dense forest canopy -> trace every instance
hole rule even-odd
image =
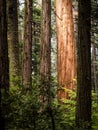
[[[30,0],[0,0],[0,130],[98,130],[98,19],[98,0]]]

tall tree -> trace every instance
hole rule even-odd
[[[2,111],[1,104],[1,89],[5,89],[3,90],[7,91],[9,87],[9,69],[8,54],[8,49],[7,34],[7,29],[6,14],[6,0],[0,0],[0,129],[2,130],[6,129],[4,127],[4,120],[2,116],[2,112],[1,109]]]
[[[77,53],[77,98],[76,115],[76,124],[78,128],[78,129],[89,130],[91,129],[91,56],[90,52],[91,42],[90,36],[91,24],[91,19],[90,21],[91,15],[91,0],[79,0],[78,11],[79,14],[78,19],[78,36]]]
[[[26,90],[30,88],[32,84],[32,0],[25,0],[25,17],[24,32],[24,40],[23,55],[23,70],[22,74],[23,73],[22,77],[23,79],[22,78],[23,82],[23,85]]]
[[[0,89],[3,88],[6,90],[9,88],[9,66],[8,53],[8,49],[7,34],[7,28],[6,13],[6,1],[0,0],[0,28],[1,26],[0,33],[0,87],[1,85]]]
[[[41,39],[41,55],[40,68],[41,82],[41,86],[42,102],[45,110],[45,108],[47,108],[49,116],[50,116],[51,120],[52,127],[51,129],[55,130],[55,126],[54,119],[52,112],[51,103],[51,95],[50,90],[51,90],[50,86],[51,70],[51,0],[42,0],[42,32],[41,36],[42,34]]]
[[[74,28],[72,12],[72,1],[70,0],[56,0],[56,21],[57,37],[57,55],[58,61],[57,65],[58,69],[58,86],[59,84],[58,91],[58,98],[59,100],[63,98],[68,98],[68,92],[66,92],[67,89],[71,89],[71,91],[74,87],[74,81],[76,68],[75,67],[75,52],[74,35]]]
[[[40,66],[41,82],[42,87],[41,90],[42,88],[43,98],[43,103],[48,103],[50,88],[50,76],[51,60],[51,1],[49,0],[45,1],[47,0],[42,0],[42,29],[41,44],[41,57]]]
[[[18,33],[18,20],[17,5],[17,0],[9,0],[7,1],[8,3],[8,30],[9,46],[9,50],[10,66],[10,85],[12,86],[16,86],[20,79],[20,70],[19,55],[19,48]]]

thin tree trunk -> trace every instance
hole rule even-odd
[[[72,1],[70,0],[56,0],[56,20],[57,36],[57,51],[58,61],[57,65],[58,69],[58,98],[59,102],[62,98],[69,98],[68,91],[67,89],[73,90],[75,86],[74,87],[75,71],[76,71],[75,64],[75,52],[74,35],[74,27],[72,12]]]
[[[22,80],[24,88],[26,91],[30,89],[32,85],[32,0],[25,0],[25,17],[24,32],[24,40],[23,55],[23,66],[22,70],[23,70]]]
[[[90,15],[91,7],[91,1],[89,0],[79,0],[79,7],[78,27],[78,36],[77,53],[77,97],[76,114],[76,124],[78,129],[81,130],[79,129],[87,130],[91,130],[91,56],[90,52],[91,44],[90,34],[91,26],[91,18],[90,20],[91,14]]]

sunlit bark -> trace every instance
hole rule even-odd
[[[74,36],[74,28],[72,12],[72,1],[70,0],[56,0],[56,21],[57,35],[57,39],[58,47],[57,45],[58,55],[58,66],[57,64],[58,70],[58,86],[59,84],[58,91],[58,98],[59,100],[63,98],[68,98],[68,92],[66,92],[66,89],[74,89],[74,85],[75,71],[75,53]]]

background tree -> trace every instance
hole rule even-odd
[[[92,8],[91,13],[91,52],[92,66],[92,88],[95,92],[98,98],[98,37],[97,39],[98,35],[98,22],[97,18],[98,12],[97,14],[98,11],[98,7],[97,9],[98,5],[98,2],[93,0],[91,0],[92,4],[91,3]]]
[[[57,44],[58,42],[57,49],[57,55],[58,61],[57,65],[58,73],[58,86],[59,84],[58,91],[58,98],[59,100],[63,98],[68,98],[68,93],[67,89],[74,89],[74,82],[76,69],[75,66],[75,52],[74,35],[74,28],[72,12],[72,1],[70,0],[62,1],[64,0],[56,0],[56,21],[57,37]]]
[[[79,13],[78,20],[78,36],[77,53],[77,98],[76,115],[76,124],[79,130],[80,128],[83,129],[90,130],[91,128],[91,56],[90,52],[91,46],[90,34],[91,26],[91,1],[89,0],[79,0],[78,13]]]
[[[37,2],[35,1],[33,5],[33,38],[32,53],[32,65],[33,71],[32,69],[33,73],[33,79],[34,77],[36,81],[36,76],[39,76],[39,69],[40,55],[40,44],[41,30],[41,8]]]
[[[20,77],[21,81],[22,84],[22,61],[23,47],[24,33],[24,2],[19,0],[18,1],[18,8],[17,6],[18,10],[18,34],[19,48],[19,53],[20,67],[20,71],[21,79]]]
[[[24,28],[24,39],[23,54],[23,62],[22,75],[22,79],[23,85],[25,89],[30,89],[32,85],[32,0],[25,0],[25,17],[24,21],[25,19]]]
[[[8,30],[9,46],[9,50],[10,66],[10,86],[17,86],[19,84],[20,80],[20,68],[19,53],[19,48],[18,33],[18,17],[17,4],[17,0],[13,0],[12,2],[12,0],[8,0],[7,2],[8,6]]]

